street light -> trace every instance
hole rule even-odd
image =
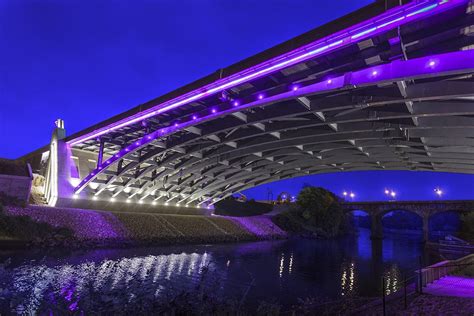
[[[438,187],[434,189],[435,194],[440,198],[443,194],[443,191]]]
[[[356,194],[352,192],[351,191],[349,195],[352,200],[354,199],[355,195]]]
[[[348,194],[347,191],[343,191],[343,196],[346,197],[347,197]]]
[[[384,189],[384,193],[390,200],[390,198],[393,199],[395,198],[397,194],[394,190],[390,189],[386,189],[388,188]]]

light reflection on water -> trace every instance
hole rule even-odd
[[[0,311],[12,311],[19,314],[33,314],[50,309],[70,311],[95,310],[98,305],[114,306],[140,304],[150,301],[164,301],[183,291],[192,291],[200,284],[215,295],[241,299],[246,292],[245,304],[254,305],[261,301],[277,301],[286,307],[296,303],[298,298],[314,297],[333,298],[351,296],[376,296],[382,292],[381,275],[385,277],[385,291],[388,295],[400,288],[402,275],[408,274],[418,267],[419,257],[423,252],[418,240],[407,238],[387,238],[382,242],[371,242],[367,231],[358,236],[337,240],[296,240],[205,246],[118,250],[99,250],[82,253],[48,255],[43,257],[18,253],[12,256],[12,262],[0,270]],[[0,263],[10,256],[0,254]]]
[[[52,266],[34,261],[26,263],[3,272],[8,276],[2,278],[3,284],[8,279],[7,289],[14,294],[13,301],[17,303],[14,308],[14,312],[32,314],[39,310],[43,303],[52,295],[62,299],[71,311],[76,310],[80,304],[84,309],[93,308],[94,304],[88,304],[88,299],[95,295],[114,295],[119,292],[123,294],[118,298],[131,300],[138,298],[157,299],[165,288],[168,294],[184,290],[190,290],[199,280],[199,276],[203,267],[212,268],[212,255],[205,252],[201,254],[196,253],[186,254],[153,255],[112,260],[105,260],[98,262],[88,261],[74,265],[66,263]],[[219,279],[225,279],[225,275],[220,275]]]

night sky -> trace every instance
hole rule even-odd
[[[303,0],[185,0],[137,0],[133,1],[91,0],[0,0],[0,109],[0,157],[17,158],[48,143],[55,118],[65,119],[67,133],[71,134],[236,62],[373,2],[368,0],[347,0],[343,1]],[[304,182],[324,186],[339,194],[343,189],[355,191],[357,199],[382,199],[384,187],[392,187],[399,192],[400,199],[430,199],[434,197],[433,188],[440,185],[449,199],[474,198],[474,176],[436,173],[402,172],[353,172],[304,177],[248,190],[248,196],[262,199],[267,197],[269,186],[275,196],[281,191],[298,192]]]

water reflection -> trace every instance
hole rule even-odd
[[[90,299],[95,297],[99,300],[113,301],[126,299],[128,301],[159,298],[161,293],[166,290],[168,294],[189,290],[199,282],[203,266],[212,269],[212,255],[205,252],[201,254],[195,253],[189,254],[151,255],[142,257],[124,258],[116,260],[106,260],[99,262],[86,262],[75,265],[67,264],[50,266],[33,261],[3,272],[2,287],[6,285],[6,290],[13,295],[8,298],[14,303],[14,312],[21,314],[34,314],[44,306],[56,304],[58,299],[62,300],[72,312],[80,305],[83,310],[92,310],[95,304]],[[224,271],[220,270],[214,276],[221,280],[225,279]]]
[[[410,238],[387,239],[373,243],[369,238],[370,232],[361,231],[359,236],[335,240],[288,240],[226,245],[161,248],[134,250],[105,250],[40,257],[36,258],[23,252],[12,256],[12,263],[0,268],[0,312],[9,311],[19,314],[33,314],[50,310],[71,311],[96,310],[97,306],[136,306],[168,300],[178,293],[189,291],[201,286],[214,295],[242,300],[248,305],[256,305],[261,301],[277,301],[284,306],[294,305],[299,298],[320,297],[333,299],[350,296],[379,296],[382,290],[389,294],[397,290],[401,284],[402,276],[413,272],[418,266],[418,258],[423,252],[418,240]],[[7,256],[0,253],[0,262],[4,261]],[[383,275],[385,280],[384,289],[380,280]]]
[[[284,267],[284,262],[285,256],[284,258],[284,253],[282,253],[281,256],[279,269],[279,273],[280,279],[283,275]]]
[[[354,287],[355,283],[355,273],[354,264],[355,263],[352,262],[348,263],[343,263],[342,267],[341,284],[341,296],[344,296],[353,294]]]
[[[403,280],[401,272],[398,266],[394,264],[392,264],[389,270],[384,272],[384,284],[385,288],[384,289],[385,295],[388,295],[397,291],[403,284],[402,285],[402,280]]]

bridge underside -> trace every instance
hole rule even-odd
[[[318,173],[361,170],[405,170],[474,173],[474,26],[474,16],[467,1],[449,10],[430,17],[359,37],[324,54],[319,54],[255,79],[249,80],[161,113],[138,120],[95,137],[80,139],[76,134],[66,139],[79,170],[79,182],[75,189],[75,194],[100,199],[115,199],[187,205],[208,205],[236,192],[272,181]]]

